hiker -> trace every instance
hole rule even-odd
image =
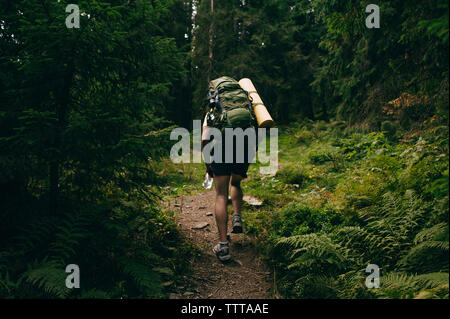
[[[234,135],[232,145],[225,144],[225,128],[235,129],[240,128],[244,129],[252,128],[256,134],[257,122],[247,92],[241,88],[237,81],[229,77],[221,77],[210,82],[208,94],[209,107],[204,120],[201,146],[205,161],[208,174],[213,178],[216,192],[215,209],[215,217],[219,234],[219,243],[213,247],[213,251],[221,262],[231,260],[230,250],[227,232],[228,220],[227,206],[229,189],[233,208],[232,225],[232,233],[242,233],[242,225],[241,212],[243,195],[240,182],[247,177],[247,171],[250,163],[254,157],[254,153],[249,151],[249,138],[242,134]],[[204,147],[210,143],[216,143],[222,150],[222,156],[215,154],[205,154]],[[221,139],[215,141],[208,138],[212,127],[221,131]],[[242,148],[236,148],[239,137],[243,139],[243,155]],[[226,162],[227,154],[233,152],[232,162]]]

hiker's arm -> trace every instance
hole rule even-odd
[[[205,162],[206,168],[207,173],[212,177],[211,166],[210,164],[211,162],[210,154],[206,154],[203,152],[205,145],[207,145],[211,140],[208,134],[209,134],[210,127],[208,126],[203,126],[203,129],[201,143],[201,150],[203,154],[203,157]]]
[[[203,151],[205,145],[210,142],[211,139],[208,136],[210,128],[209,126],[203,126],[202,136],[201,141],[201,150]]]

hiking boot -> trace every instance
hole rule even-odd
[[[228,261],[232,258],[231,257],[229,250],[229,245],[221,245],[220,243],[215,246],[214,245],[213,252],[215,253],[219,260],[223,262]]]
[[[240,214],[234,214],[232,218],[232,233],[241,233],[243,232],[241,216]]]

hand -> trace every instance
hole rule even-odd
[[[210,177],[213,177],[213,173],[211,168],[211,164],[206,164],[206,171]]]

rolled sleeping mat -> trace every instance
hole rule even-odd
[[[262,100],[256,90],[251,80],[247,78],[244,78],[239,81],[240,86],[249,93],[250,100],[252,101],[252,105],[257,121],[259,127],[265,128],[269,128],[274,126],[274,121],[264,105]]]

